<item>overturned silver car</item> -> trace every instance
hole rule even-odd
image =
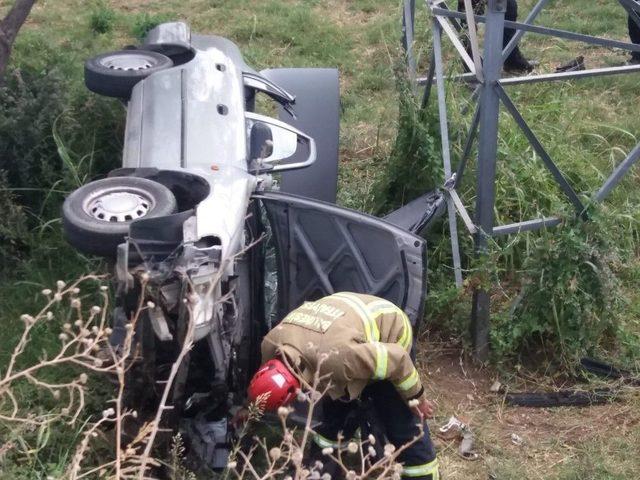
[[[415,326],[420,319],[426,291],[425,240],[418,235],[442,210],[443,198],[437,191],[419,198],[383,219],[336,206],[340,101],[337,69],[281,68],[257,72],[245,64],[236,45],[222,37],[192,34],[185,23],[165,23],[152,30],[139,48],[103,54],[85,62],[86,87],[97,93],[125,100],[127,115],[122,167],[72,192],[63,205],[63,223],[67,239],[79,250],[113,259],[117,294],[112,343],[117,347],[143,288],[150,306],[135,329],[142,360],[131,372],[137,388],[132,400],[141,407],[154,404],[183,339],[189,322],[193,322],[195,342],[188,361],[183,363],[172,390],[174,417],[204,417],[219,437],[226,436],[229,408],[243,402],[247,382],[258,365],[260,338],[285,314],[302,303],[338,291],[366,292],[384,297],[402,307]],[[261,96],[277,105],[278,118],[256,112]],[[224,455],[213,455],[211,462],[216,465],[227,460]],[[190,298],[189,309],[182,300]]]

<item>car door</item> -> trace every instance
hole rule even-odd
[[[421,318],[426,291],[426,243],[424,239],[383,220],[366,214],[309,198],[283,193],[268,192],[253,195],[264,207],[276,252],[278,278],[276,318],[281,318],[306,300],[314,300],[339,291],[346,291],[371,294],[384,298],[401,307],[407,314],[415,327]]]

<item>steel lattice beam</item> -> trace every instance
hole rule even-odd
[[[444,0],[425,0],[434,18],[433,29],[434,48],[426,77],[415,79],[417,84],[425,84],[422,106],[426,106],[430,96],[431,86],[435,82],[437,87],[443,162],[446,177],[445,188],[448,192],[449,221],[456,279],[456,283],[460,284],[460,265],[455,214],[456,210],[475,239],[476,255],[485,255],[489,237],[554,227],[563,221],[558,217],[545,217],[503,225],[494,225],[495,188],[499,113],[501,103],[513,118],[581,218],[587,219],[585,206],[524,119],[504,88],[508,86],[541,82],[560,81],[640,72],[640,64],[566,72],[505,78],[500,77],[503,62],[513,50],[526,32],[552,36],[610,48],[618,48],[640,53],[640,45],[532,24],[550,0],[539,0],[523,22],[506,21],[504,17],[506,6],[505,0],[487,0],[486,15],[473,15],[471,0],[465,0],[465,12],[450,10]],[[477,85],[470,98],[477,103],[456,172],[452,176],[445,90],[445,80],[441,40],[443,29],[471,72],[450,77]],[[471,325],[471,329],[475,358],[485,361],[489,351],[489,332],[490,300],[487,292],[480,287],[474,294]],[[475,223],[471,221],[462,201],[455,190],[462,180],[476,137],[478,154],[476,173],[476,196]],[[640,158],[639,143],[614,170],[597,192],[591,198],[592,202],[601,202]],[[636,23],[640,26],[640,0],[616,0]],[[413,12],[407,14],[406,10],[414,7],[413,0],[405,0],[405,46],[409,43],[406,36],[409,32],[413,41]],[[463,33],[459,21],[467,21],[472,55],[468,52],[458,35]],[[474,22],[486,23],[482,59]],[[517,33],[503,49],[503,32],[505,27],[515,29]],[[409,62],[413,61],[413,49],[408,48]],[[410,19],[412,28],[406,28],[406,23]]]

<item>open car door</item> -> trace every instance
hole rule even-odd
[[[363,213],[339,207],[333,204],[290,194],[268,192],[254,195],[254,199],[260,201],[266,211],[277,258],[278,286],[277,317],[281,319],[289,312],[306,301],[317,299],[335,292],[344,291],[371,294],[387,299],[402,308],[407,314],[415,328],[421,318],[426,289],[426,243],[424,239],[383,220]]]

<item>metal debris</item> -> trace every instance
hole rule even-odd
[[[510,437],[513,444],[517,446],[520,446],[524,444],[524,439],[515,433],[512,433]]]
[[[441,427],[439,429],[437,434],[439,438],[443,439],[448,441],[457,439],[462,437],[462,433],[465,428],[467,428],[467,425],[459,420],[456,416],[451,416],[447,423]]]
[[[461,440],[458,450],[459,455],[464,459],[473,461],[479,458],[479,455],[474,451],[475,441],[475,437],[469,426],[461,421],[456,416],[451,416],[446,424],[439,428],[437,435],[440,438],[447,441]]]
[[[479,459],[479,454],[475,450],[475,437],[472,431],[467,427],[463,431],[463,438],[460,444],[458,451],[460,456],[466,460],[473,461]]]

